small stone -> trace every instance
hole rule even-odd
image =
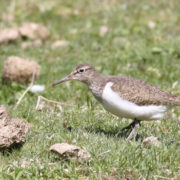
[[[21,47],[23,49],[33,48],[42,46],[42,40],[38,39],[36,40],[35,40],[31,42],[22,42]]]
[[[172,172],[170,169],[165,169],[164,172],[169,175],[173,173]]]
[[[19,32],[17,28],[10,28],[2,30],[0,32],[0,44],[8,44],[10,42],[17,40],[20,36]]]
[[[64,40],[58,40],[54,42],[51,47],[53,49],[60,47],[68,46],[69,44],[69,42]]]
[[[73,10],[73,14],[75,15],[79,15],[80,13],[78,9],[74,9],[76,10]]]
[[[30,89],[31,92],[34,93],[40,93],[44,91],[45,89],[45,85],[33,85]]]
[[[151,136],[149,137],[147,137],[143,142],[144,145],[148,147],[152,145],[159,147],[160,147],[162,143],[159,141],[157,137]]]
[[[156,23],[152,21],[149,21],[148,23],[148,27],[152,29],[154,29],[156,25]]]
[[[109,29],[107,26],[101,26],[99,31],[99,35],[102,37],[104,37],[107,33]]]
[[[25,159],[24,158],[21,162],[21,168],[26,168],[30,166],[31,162]]]
[[[40,74],[40,67],[37,62],[33,61],[28,61],[30,60],[19,58],[21,57],[14,56],[10,56],[4,63],[3,69],[3,73],[2,77],[4,82],[10,82],[15,81],[20,83],[24,83],[28,82],[32,80],[33,73],[34,73],[34,77],[36,81],[39,78]]]
[[[43,40],[47,38],[49,35],[49,33],[47,29],[43,26],[39,24],[33,23],[23,23],[21,27],[19,28],[20,34],[24,37],[26,37],[30,39],[39,39]]]
[[[90,158],[91,156],[89,152],[85,150],[81,149],[78,147],[77,146],[65,143],[57,143],[59,144],[55,144],[52,146],[50,148],[51,151],[56,153],[63,157],[71,157],[73,159],[86,160]]]

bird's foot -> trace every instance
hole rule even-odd
[[[135,127],[136,123],[139,123],[140,125],[140,121],[139,120],[135,120],[127,126],[121,129],[121,131],[127,130],[131,129]]]
[[[127,138],[129,140],[135,138],[137,134],[137,129],[139,128],[140,124],[140,122],[136,122],[132,130]]]
[[[128,137],[127,138],[128,140],[131,139],[135,138],[137,134],[137,129],[138,129],[140,125],[140,121],[135,119],[132,123],[122,129],[122,131],[127,130],[128,130],[132,129]]]

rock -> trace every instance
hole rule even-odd
[[[54,145],[50,147],[50,150],[58,154],[63,157],[71,157],[73,159],[86,160],[90,158],[91,156],[89,152],[85,150],[83,150],[78,147],[77,146],[65,143],[60,143],[62,144],[57,143],[59,144],[54,144]]]
[[[39,24],[33,23],[23,23],[21,27],[19,28],[20,34],[24,37],[26,37],[30,39],[39,39],[43,40],[47,38],[49,35],[49,33],[47,29],[43,26]]]
[[[149,138],[148,136],[145,140],[144,138],[143,144],[148,147],[152,145],[159,147],[160,147],[162,143],[159,141],[157,137],[151,136]]]
[[[23,134],[27,134],[29,130],[31,127],[31,125],[29,123],[25,122],[21,119],[15,118],[13,118],[9,121],[11,122],[7,125],[13,125],[17,130],[17,128],[21,128],[21,130],[25,133]]]
[[[51,47],[53,49],[60,47],[63,47],[69,45],[69,42],[64,40],[58,40],[54,42]]]
[[[101,26],[99,31],[99,35],[102,37],[104,37],[107,33],[109,30],[110,29],[106,26]]]
[[[20,37],[20,36],[19,32],[17,28],[9,28],[7,29],[1,30],[0,33],[0,44],[6,44],[10,42],[14,41]]]
[[[23,83],[31,81],[33,73],[34,73],[34,80],[36,80],[39,78],[40,74],[40,66],[34,61],[30,61],[26,59],[23,59],[19,57],[15,56],[12,56],[8,58],[4,63],[3,69],[3,73],[2,77],[5,83],[6,82],[10,82],[15,81],[21,83]]]
[[[21,48],[24,49],[33,48],[42,46],[42,40],[38,39],[36,40],[35,40],[31,42],[24,42],[21,44]]]
[[[24,142],[25,141],[25,137],[30,128],[30,125],[28,123],[24,122],[20,119],[11,119],[9,124],[6,126],[0,128],[0,149],[9,148],[14,145],[16,144],[20,144]]]
[[[2,106],[0,106],[0,149],[6,149],[11,147],[16,144],[20,144],[24,142],[25,140],[26,135],[31,127],[29,123],[23,121],[23,120],[16,118],[15,120],[14,118],[12,119],[11,120],[10,115],[6,108]]]

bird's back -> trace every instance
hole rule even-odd
[[[107,81],[108,82],[113,82],[112,89],[113,90],[119,94],[121,98],[125,99],[134,103],[141,106],[146,105],[180,105],[180,98],[176,96],[166,92],[157,87],[154,86],[150,84],[134,78],[126,76],[120,75],[122,76],[108,76]]]

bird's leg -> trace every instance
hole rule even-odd
[[[136,136],[137,129],[139,128],[140,122],[139,120],[135,119],[134,120],[131,124],[130,124],[127,126],[121,129],[123,130],[121,131],[128,130],[132,129],[128,137],[127,138],[127,139],[131,139]]]
[[[137,133],[137,129],[138,129],[140,125],[140,121],[136,119],[132,122],[134,123],[132,127],[133,128],[128,137],[127,138],[128,140],[136,137]]]
[[[139,121],[140,124],[140,121],[138,120],[135,119],[134,121],[127,126],[121,129],[122,131],[127,130],[134,128],[134,127],[137,122],[138,121]]]

